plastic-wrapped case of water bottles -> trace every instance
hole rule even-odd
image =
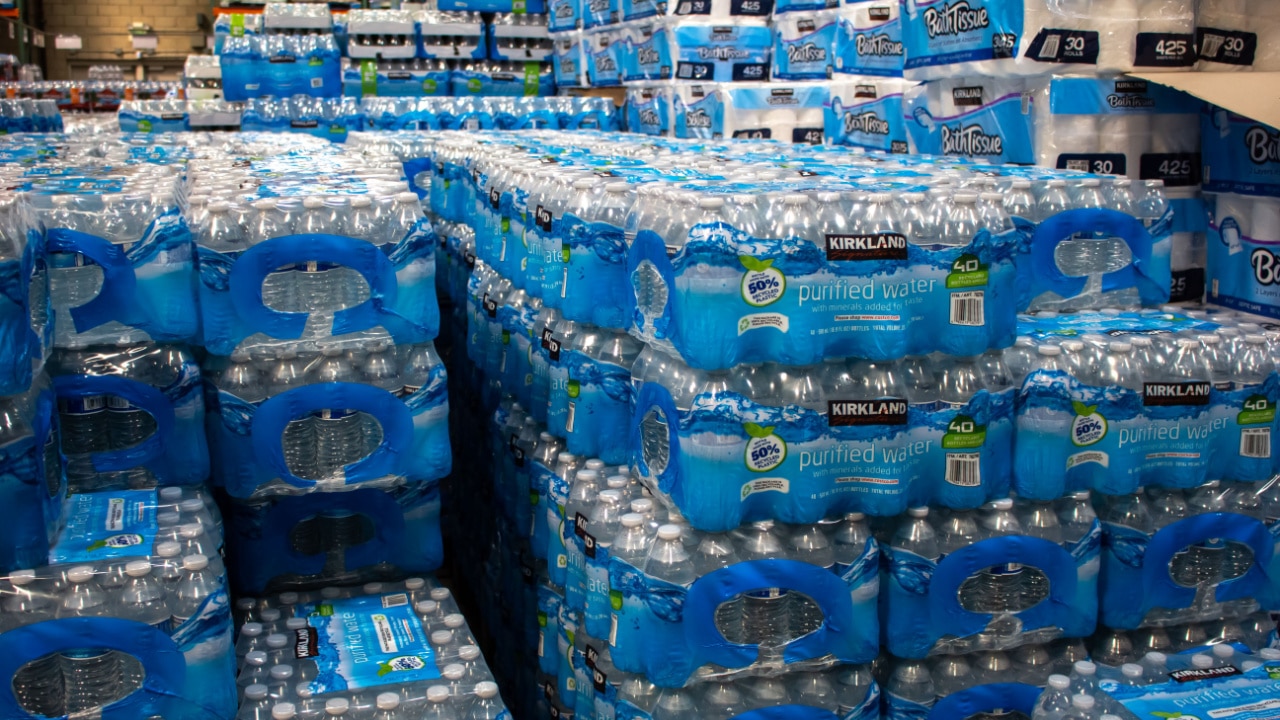
[[[24,99],[0,100],[0,129],[7,133],[31,132],[40,133],[61,132],[63,128],[63,121],[56,102],[52,100]]]
[[[617,130],[620,125],[620,114],[608,98],[584,97],[520,97],[504,98],[484,97],[460,98],[366,98],[362,103],[367,128],[371,130],[406,130],[563,129],[567,130],[588,129]]]
[[[209,458],[204,429],[205,409],[199,364],[186,346],[120,342],[116,344],[69,348],[57,351],[48,365],[56,393],[62,452],[66,459],[66,474],[71,493],[130,488],[199,484],[209,476]]]
[[[385,718],[414,717],[466,720],[507,720],[511,717],[477,645],[449,590],[432,580],[412,576],[401,582],[371,583],[351,588],[328,587],[311,593],[287,592],[262,600],[244,599],[237,603],[239,630],[235,650],[240,668],[235,682],[242,700],[237,720],[291,720],[316,717]]]
[[[221,556],[221,522],[208,494],[194,489],[166,488],[71,495],[66,501],[67,526],[44,560],[6,574],[4,599],[0,606],[0,646],[4,651],[0,675],[6,678],[0,700],[5,715],[13,717],[58,717],[91,712],[123,717],[161,717],[190,720],[233,716],[236,706],[231,614]]]
[[[28,198],[20,193],[0,192],[0,240],[3,244],[0,254],[0,270],[4,279],[0,287],[0,346],[0,395],[13,395],[27,391],[44,365],[53,343],[53,319],[49,301],[49,283],[45,233]],[[25,155],[20,150],[14,155]]]
[[[345,20],[348,39],[346,49],[347,56],[352,58],[395,59],[413,58],[419,55],[417,25],[413,13],[406,10],[355,10],[348,13]]]
[[[958,5],[937,0],[910,0],[902,6],[902,34],[905,52],[904,73],[909,80],[933,80],[965,74],[993,77],[1040,75],[1052,72],[1111,74],[1132,71],[1152,72],[1185,70],[1196,63],[1195,8],[1192,0],[1147,0],[1093,5],[1087,0],[975,0]]]
[[[261,97],[290,97],[298,95],[326,98],[342,97],[340,57],[341,50],[332,34],[308,34],[253,35],[231,36],[224,41],[221,58],[224,97],[235,102]],[[317,5],[288,5],[270,2],[271,7],[322,7]]]
[[[345,66],[343,73],[343,95],[349,98],[380,97],[423,97],[446,96],[452,93],[451,81],[452,73],[449,61],[414,59],[397,61],[379,61],[367,60]]]
[[[1018,384],[1017,449],[1014,458],[1014,489],[1022,498],[1051,499],[1075,490],[1090,489],[1110,495],[1128,495],[1145,486],[1192,490],[1212,480],[1254,484],[1271,479],[1276,458],[1271,442],[1277,401],[1274,333],[1231,311],[1193,311],[1189,316],[1149,309],[1148,311],[1025,316],[1020,341],[1004,355]]]
[[[187,342],[196,336],[197,315],[193,314],[195,269],[191,234],[179,208],[180,165],[164,156],[153,156],[149,161],[112,165],[100,159],[53,161],[48,165],[17,172],[17,180],[45,228],[49,282],[49,301],[55,314],[55,345],[60,348],[83,347],[96,344],[150,340],[158,342]]]
[[[485,33],[485,22],[478,12],[447,12],[436,10],[423,10],[414,15],[419,28],[418,57],[430,59],[482,59],[486,57]]]
[[[547,30],[547,16],[541,15],[513,14],[498,14],[487,26],[487,42],[488,58],[496,60],[519,61],[544,61],[549,59],[552,51],[552,43]]]
[[[175,132],[183,132],[190,129],[186,100],[170,100],[126,101],[121,103],[118,118],[120,129],[124,133],[142,132],[146,133]]]
[[[325,99],[302,96],[283,99],[253,99],[245,102],[241,120],[241,130],[246,131],[306,133],[336,142],[344,142],[350,131],[363,129],[363,118],[359,104],[354,98]]]

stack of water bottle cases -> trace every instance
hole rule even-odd
[[[431,343],[439,327],[434,282],[434,235],[396,157],[302,138],[239,136],[216,143],[208,136],[186,135],[146,142],[17,135],[5,141],[0,217],[5,288],[0,309],[3,475],[0,602],[0,716],[15,718],[84,716],[181,720],[318,718],[322,716],[498,718],[506,712],[477,645],[448,589],[424,577],[442,564],[437,483],[451,468],[445,371]]]
[[[489,456],[460,459],[469,478],[485,472],[494,482],[468,491],[497,505],[490,544],[465,548],[476,585],[508,600],[486,619],[507,637],[524,639],[495,670],[516,689],[516,707],[537,717],[733,718],[766,707],[793,717],[889,718],[1064,717],[1095,719],[1117,707],[1098,688],[1159,686],[1176,670],[1267,683],[1262,655],[1243,662],[1231,655],[1274,643],[1276,488],[1271,486],[1276,394],[1275,329],[1231,312],[1167,309],[1171,211],[1160,185],[1072,172],[857,154],[791,146],[627,140],[624,136],[549,133],[517,137],[446,135],[432,149],[430,208],[439,218],[447,340],[453,347],[455,393],[481,412],[459,413],[459,427],[488,438]],[[1212,644],[1225,646],[1187,660],[1173,655]]]

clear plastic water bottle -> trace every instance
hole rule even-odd
[[[968,608],[981,608],[980,612],[987,612],[995,614],[987,630],[1000,636],[1020,632],[1021,623],[1012,614],[1024,609],[1027,605],[1024,567],[1018,563],[1004,563],[986,569],[979,574],[979,581],[968,587],[968,597],[962,589],[961,605]],[[1012,512],[1013,502],[1009,498],[991,502],[981,515],[982,533],[986,538],[990,538],[1023,534],[1023,528]]]
[[[122,618],[133,620],[163,630],[168,629],[171,615],[167,602],[165,589],[152,575],[152,567],[150,561],[143,559],[127,562],[126,571],[129,578],[121,592],[119,605]]]
[[[293,420],[287,425],[281,441],[286,465],[293,474],[304,479],[314,479],[317,473],[316,460],[315,427],[313,416],[308,415]],[[285,347],[278,352],[268,379],[268,392],[272,398],[307,384],[306,364],[299,356],[297,350],[291,347]]]
[[[255,683],[244,688],[243,697],[239,710],[236,716],[236,720],[271,720],[272,701],[268,695],[268,687],[263,684]]]
[[[116,651],[98,648],[85,648],[62,653],[62,669],[65,685],[66,709],[67,713],[76,713],[100,706],[106,698],[117,698],[122,678],[120,658]],[[82,565],[71,568],[66,575],[69,586],[61,600],[60,617],[95,617],[110,614],[113,609],[108,596],[95,581],[93,566]]]
[[[742,595],[742,644],[757,644],[766,649],[775,648],[785,643],[790,637],[790,600],[787,588],[761,588]],[[785,557],[786,550],[781,537],[772,521],[758,521],[738,529],[740,554],[743,561],[752,561]]]
[[[924,662],[908,660],[900,663],[892,672],[888,681],[886,689],[889,694],[903,700],[921,705],[925,707],[932,707],[936,699],[936,691],[933,679],[928,668]]]
[[[831,544],[818,525],[810,525],[796,529],[790,539],[789,559],[800,561],[831,571],[835,569],[835,555]],[[819,628],[824,620],[823,612],[811,598],[801,593],[789,593],[791,604],[788,611],[792,637],[801,637]]]
[[[644,570],[647,575],[684,587],[697,578],[692,559],[685,548],[681,538],[683,530],[677,525],[668,524],[659,527],[656,540],[650,550]]]
[[[207,557],[200,555],[190,555],[183,558],[184,577],[174,585],[170,603],[172,614],[172,625],[175,629],[180,626],[195,614],[200,608],[204,600],[220,588],[221,583],[208,569],[209,561]]]

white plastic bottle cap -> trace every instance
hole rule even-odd
[[[1048,677],[1047,683],[1050,688],[1061,691],[1069,688],[1070,684],[1070,680],[1067,676],[1059,674],[1055,674]]]
[[[1096,701],[1092,696],[1081,694],[1077,694],[1072,699],[1072,703],[1073,707],[1085,710],[1093,708]]]
[[[188,555],[183,558],[183,568],[188,571],[193,572],[205,569],[208,565],[208,558],[203,555]]]
[[[603,460],[596,458],[586,460],[585,464],[585,468],[594,471],[599,471],[605,467]]]
[[[461,679],[465,673],[465,669],[463,665],[454,663],[445,666],[441,669],[441,673],[444,678],[448,680],[453,681]]]
[[[169,486],[160,489],[159,494],[160,498],[168,502],[180,502],[183,496],[183,491],[181,487]]]
[[[241,636],[254,637],[260,636],[263,631],[263,627],[261,623],[255,622],[246,622],[241,627],[239,631]]]
[[[438,685],[429,687],[427,691],[427,700],[434,703],[441,703],[450,699],[450,692],[447,687]]]
[[[423,600],[415,603],[415,609],[418,614],[423,615],[428,615],[433,614],[437,611],[438,603],[432,600]]]
[[[189,498],[182,501],[179,505],[180,512],[189,513],[187,514],[200,512],[204,507],[203,501],[198,498]]]
[[[1089,661],[1082,660],[1073,663],[1073,670],[1080,675],[1094,675],[1097,668],[1095,664]]]
[[[126,574],[132,577],[142,577],[148,575],[152,569],[150,562],[146,560],[134,560],[126,563]]]
[[[1132,678],[1140,677],[1143,673],[1143,669],[1140,665],[1132,663],[1126,663],[1121,666],[1121,671],[1124,676]]]
[[[246,663],[255,666],[262,666],[266,664],[268,657],[266,653],[262,651],[250,651],[245,656]]]
[[[432,632],[430,636],[431,643],[435,645],[447,645],[451,643],[453,639],[453,632],[450,630],[438,630]]]
[[[1222,659],[1230,659],[1235,653],[1235,648],[1228,644],[1217,644],[1212,647],[1212,651],[1215,656]]]
[[[1010,510],[1013,506],[1013,500],[1010,498],[1002,498],[1004,499],[999,499],[992,502],[993,507],[998,510]]]
[[[475,645],[463,645],[458,651],[459,658],[465,661],[473,661],[479,658],[481,653],[479,647]]]
[[[273,608],[266,608],[259,614],[264,623],[272,623],[278,621],[281,617],[281,613],[279,609]]]
[[[410,577],[404,581],[405,589],[412,592],[420,590],[424,588],[427,582],[423,578],[417,577]]]
[[[1037,347],[1037,351],[1038,355],[1054,357],[1061,355],[1061,348],[1055,345],[1042,345]]]
[[[678,525],[665,524],[658,528],[657,537],[662,540],[670,541],[678,539],[681,535],[681,531]]]
[[[372,199],[367,196],[356,196],[351,201],[351,206],[357,209],[366,208],[372,206]]]
[[[1144,658],[1152,664],[1157,664],[1164,665],[1167,661],[1167,657],[1165,653],[1155,651],[1147,652]]]
[[[399,707],[401,700],[399,694],[392,692],[379,693],[376,699],[376,707],[381,710],[393,710]]]
[[[314,694],[311,688],[311,683],[305,681],[297,683],[294,687],[294,693],[300,698],[306,699],[311,698]]]
[[[626,513],[621,518],[621,525],[625,528],[633,528],[641,526],[644,522],[644,517],[638,513]]]
[[[1215,663],[1211,656],[1204,654],[1197,654],[1191,657],[1192,665],[1198,669],[1205,669],[1210,667]]]
[[[631,510],[636,513],[643,515],[650,514],[653,510],[654,505],[652,500],[647,498],[639,498],[632,501],[631,506]]]
[[[443,618],[443,622],[448,629],[456,630],[465,626],[465,617],[459,613],[453,613],[447,615]]]
[[[287,636],[281,633],[274,633],[267,636],[266,641],[267,646],[274,649],[283,648],[288,644],[288,640]]]
[[[199,538],[203,533],[203,527],[198,523],[190,523],[179,526],[178,531],[181,538],[189,540]]]
[[[371,582],[366,584],[361,588],[366,595],[373,595],[380,594],[383,590],[383,584],[379,582]]]
[[[94,574],[94,570],[92,566],[82,565],[71,568],[67,574],[68,580],[73,583],[81,583],[86,582],[92,579]]]
[[[166,541],[158,544],[155,549],[156,555],[163,558],[175,557],[181,552],[181,547],[177,542],[171,541]]]
[[[250,700],[260,700],[266,698],[268,694],[268,688],[264,685],[259,683],[255,683],[247,686],[244,691],[245,697]]]
[[[445,588],[435,588],[430,591],[430,599],[441,602],[447,599],[452,595],[448,588]]]
[[[341,715],[346,713],[351,705],[346,698],[330,698],[325,703],[325,710],[328,715]]]
[[[25,586],[35,581],[36,577],[35,571],[30,569],[14,570],[9,576],[10,583],[16,586]]]
[[[403,204],[417,204],[420,200],[414,192],[402,192],[396,195],[396,202]]]
[[[928,507],[922,506],[914,507],[908,509],[909,516],[915,518],[924,518],[928,516],[929,511]]]
[[[286,680],[292,677],[294,673],[294,667],[287,665],[273,665],[269,672],[272,679],[277,681]]]
[[[298,593],[294,592],[284,592],[279,595],[279,603],[282,605],[293,605],[297,604],[299,597]]]
[[[304,618],[295,617],[293,618],[289,618],[286,622],[286,628],[289,630],[299,630],[307,627],[307,620]]]
[[[1280,660],[1280,649],[1270,648],[1264,648],[1258,651],[1258,656],[1265,660],[1270,661]]]
[[[324,202],[323,198],[312,196],[303,199],[303,207],[306,209],[319,209],[324,206]]]
[[[496,683],[489,681],[485,681],[478,683],[475,687],[475,693],[478,697],[486,699],[496,697],[498,693],[498,687]]]
[[[296,714],[296,709],[293,703],[278,703],[274,705],[271,712],[273,720],[292,720]]]

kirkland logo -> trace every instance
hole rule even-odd
[[[891,7],[873,7],[868,9],[868,15],[870,20],[875,21],[887,21],[891,19]]]
[[[1137,80],[1117,80],[1115,83],[1115,93],[1137,93],[1144,94],[1149,91],[1149,87],[1147,81]]]
[[[1237,668],[1229,666],[1221,667],[1202,669],[1187,669],[1175,671],[1169,674],[1170,678],[1179,683],[1189,682],[1208,679],[1214,679],[1241,674]]]
[[[887,260],[906,260],[908,256],[908,244],[905,235],[897,233],[876,233],[872,234],[844,235],[826,235],[826,251],[828,260],[835,261]]]
[[[294,650],[296,659],[302,659],[316,657],[319,655],[318,646],[318,635],[316,629],[311,627],[307,627],[295,630],[295,643]]]
[[[954,103],[958,106],[982,106],[983,88],[980,86],[971,86],[954,88],[952,92]]]
[[[1187,382],[1181,383],[1171,382],[1169,383],[1144,383],[1143,399],[1146,406],[1193,406],[1208,405],[1210,401],[1211,384],[1207,382]]]
[[[898,398],[884,400],[852,401],[828,401],[828,426],[900,425],[907,425],[908,402]]]

